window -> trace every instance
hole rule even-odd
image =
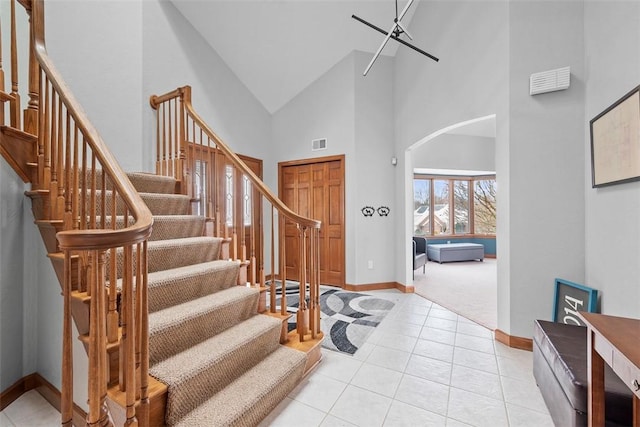
[[[474,193],[474,216],[475,232],[479,234],[496,234],[496,183],[494,179],[475,180]]]
[[[414,234],[431,236],[446,235],[466,235],[470,234],[495,235],[496,229],[496,185],[495,176],[470,177],[466,176],[456,176],[414,175]]]
[[[431,235],[430,208],[431,180],[414,180],[414,235]]]
[[[454,183],[454,228],[453,230],[455,234],[470,234],[470,202],[469,181],[455,180]]]

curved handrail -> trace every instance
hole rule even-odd
[[[89,250],[96,249],[107,249],[119,246],[140,243],[150,237],[153,221],[151,212],[132,185],[125,173],[121,168],[92,124],[53,64],[47,53],[44,40],[36,38],[34,48],[35,54],[41,68],[47,76],[79,128],[104,169],[111,178],[122,199],[136,221],[133,225],[119,230],[98,229],[84,230],[69,230],[58,232],[57,237],[61,249]]]
[[[191,87],[187,85],[162,95],[155,95],[151,96],[150,101],[152,108],[156,109],[163,102],[182,95],[185,109],[197,125],[215,142],[217,146],[234,164],[234,166],[241,170],[252,182],[261,194],[280,212],[288,219],[301,225],[310,228],[318,229],[322,226],[320,221],[301,216],[293,211],[288,207],[277,197],[272,192],[238,156],[237,154],[230,149],[204,121],[195,111],[191,103]]]

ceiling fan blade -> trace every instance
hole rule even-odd
[[[407,4],[404,8],[400,14],[397,19],[399,21],[403,18],[409,8],[413,2],[413,0],[409,0]]]
[[[382,43],[366,68],[362,76],[366,76],[370,69],[381,53],[388,41],[396,27],[396,26],[395,22],[394,24],[385,37]]]

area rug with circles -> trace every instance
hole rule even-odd
[[[321,329],[325,336],[322,346],[328,349],[352,355],[359,349],[369,336],[394,306],[395,304],[388,300],[363,293],[344,291],[340,289],[321,290],[320,300],[321,314]],[[295,314],[299,305],[299,293],[287,295],[286,300],[287,310]],[[289,331],[296,328],[295,315],[289,319]],[[276,300],[276,307],[279,311],[281,298],[279,295]]]

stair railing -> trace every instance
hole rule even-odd
[[[112,425],[112,415],[107,407],[107,395],[117,394],[124,401],[126,425],[148,425],[148,320],[147,297],[147,240],[151,232],[152,218],[150,211],[140,197],[52,63],[46,51],[44,37],[44,0],[20,0],[30,18],[28,106],[24,112],[23,129],[20,129],[18,84],[15,27],[15,0],[11,0],[12,46],[12,92],[7,94],[4,89],[4,73],[0,67],[2,111],[1,124],[4,125],[4,102],[10,103],[10,125],[25,135],[37,135],[31,166],[32,203],[37,222],[46,222],[57,229],[57,246],[48,251],[62,285],[63,303],[63,332],[61,420],[63,426],[71,426],[73,417],[73,370],[72,343],[75,335],[72,326],[73,319],[89,356],[87,424],[93,426]],[[85,306],[90,305],[88,319]]]
[[[299,304],[296,315],[297,333],[296,337],[300,342],[321,339],[319,293],[319,244],[320,222],[297,214],[287,207],[264,183],[245,162],[224,143],[194,110],[191,101],[191,86],[184,86],[162,95],[151,95],[150,104],[156,111],[156,173],[173,177],[179,182],[179,191],[192,197],[192,213],[207,217],[211,235],[231,238],[230,258],[249,263],[248,277],[240,282],[253,286],[268,287],[270,296],[269,310],[276,314],[277,294],[280,298],[279,311],[283,317],[288,316],[286,284],[292,281],[298,282]],[[287,252],[296,251],[297,257],[287,257]]]
[[[4,104],[9,102],[9,123],[11,127],[18,129],[21,127],[20,120],[20,104],[18,62],[18,49],[16,23],[16,0],[11,0],[10,5],[10,15],[9,19],[10,25],[10,49],[11,81],[11,92],[5,90],[5,73],[2,64],[2,48],[1,31],[0,34],[0,125],[5,125],[5,113]]]

